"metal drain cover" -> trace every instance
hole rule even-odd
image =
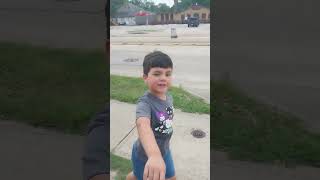
[[[203,131],[199,129],[194,129],[196,130],[192,130],[191,133],[193,136],[193,137],[197,138],[201,138],[205,137],[206,133]]]
[[[123,60],[125,62],[136,62],[140,60],[137,58],[128,58]]]

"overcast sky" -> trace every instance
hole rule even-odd
[[[154,4],[165,3],[169,6],[171,7],[174,3],[174,0],[149,0],[154,2],[156,3]]]

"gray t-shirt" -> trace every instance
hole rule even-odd
[[[163,157],[169,150],[169,142],[173,132],[172,125],[174,108],[173,107],[173,99],[171,95],[167,94],[166,96],[166,100],[162,100],[154,95],[152,95],[148,90],[143,96],[139,98],[136,109],[136,120],[140,117],[148,117],[151,121],[151,127],[155,136],[158,145]],[[139,139],[135,142],[134,146],[137,157],[146,162],[147,157],[143,147]]]

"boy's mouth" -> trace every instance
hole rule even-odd
[[[166,84],[158,84],[159,87],[166,87]]]

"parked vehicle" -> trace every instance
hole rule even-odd
[[[188,27],[192,26],[193,27],[198,27],[200,23],[199,19],[196,17],[189,17],[188,20]]]

